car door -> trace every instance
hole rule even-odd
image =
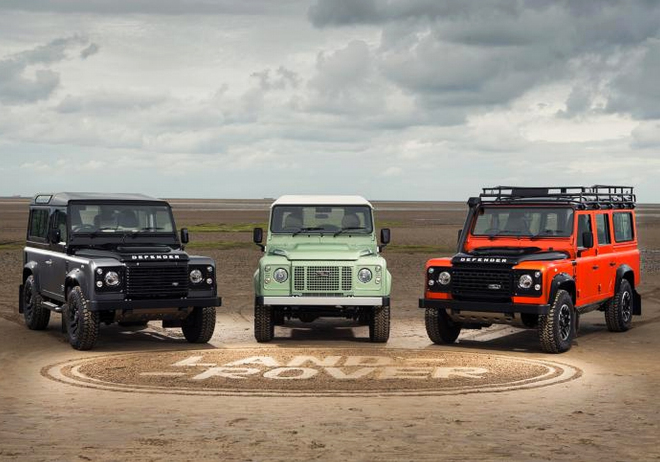
[[[576,239],[577,247],[576,270],[576,306],[583,306],[594,302],[598,297],[598,274],[599,264],[597,260],[597,247],[587,248],[584,246],[583,233],[588,232],[593,233],[594,228],[593,223],[593,216],[592,212],[583,211],[578,213],[576,218]]]
[[[614,290],[614,283],[616,268],[616,261],[612,241],[610,215],[608,212],[595,212],[596,242],[596,251],[597,255],[596,260],[596,268],[598,282],[597,287],[597,299],[603,299],[613,296]]]
[[[44,280],[43,289],[47,296],[59,301],[64,301],[64,285],[67,272],[66,246],[68,235],[67,218],[66,209],[53,209],[49,223],[49,232],[48,237],[50,253],[45,262],[45,266],[44,270],[47,276]],[[59,239],[56,241],[52,240],[54,230],[59,231]]]

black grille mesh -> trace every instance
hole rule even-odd
[[[186,297],[188,293],[188,265],[168,266],[155,264],[151,265],[129,266],[126,269],[126,293],[128,298],[135,299],[178,298]]]
[[[510,297],[512,294],[512,272],[509,270],[453,268],[452,273],[452,294],[460,296],[495,297]]]

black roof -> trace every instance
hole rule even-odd
[[[65,206],[72,201],[79,201],[83,202],[88,201],[143,201],[167,203],[166,201],[142,194],[130,193],[95,193],[73,192],[61,192],[57,193],[48,193],[38,194],[31,200],[31,205],[42,205]]]
[[[479,202],[503,204],[538,203],[549,204],[569,204],[583,209],[590,208],[596,209],[607,208],[635,208],[636,198],[633,186],[594,185],[589,187],[583,186],[524,187],[514,186],[500,186],[489,188],[484,188],[479,197]]]

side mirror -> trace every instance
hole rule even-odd
[[[187,244],[189,241],[189,232],[187,228],[181,228],[180,233],[180,239],[182,244]]]
[[[61,240],[61,231],[58,229],[51,229],[49,232],[49,241],[52,243],[59,243]]]
[[[266,247],[262,244],[263,240],[263,229],[261,228],[254,228],[253,231],[253,241],[256,245],[260,247],[263,252],[265,248]]]
[[[379,248],[379,250],[380,250],[384,249],[386,245],[390,243],[391,235],[390,229],[388,228],[383,228],[382,230],[381,228],[380,238],[381,244]]]
[[[594,237],[592,232],[583,232],[582,237],[583,243],[583,247],[589,249],[594,247]]]

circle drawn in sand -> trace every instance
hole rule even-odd
[[[258,396],[372,396],[395,395],[442,395],[485,392],[498,392],[547,386],[578,378],[582,372],[575,367],[552,361],[488,354],[429,349],[425,350],[357,348],[320,349],[316,348],[253,348],[129,353],[77,359],[46,367],[41,372],[46,377],[72,385],[114,391],[168,394]]]

